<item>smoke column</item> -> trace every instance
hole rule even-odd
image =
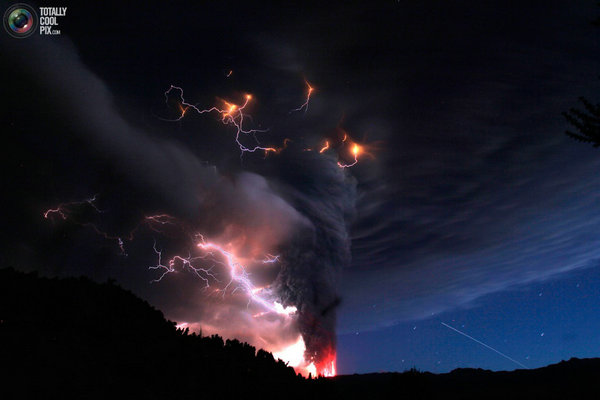
[[[341,271],[350,261],[350,237],[348,231],[348,225],[353,215],[356,189],[355,182],[351,175],[338,167],[335,159],[312,153],[308,156],[304,153],[302,159],[291,156],[282,160],[281,171],[286,171],[285,180],[299,182],[297,186],[289,187],[284,195],[298,211],[312,223],[310,229],[300,229],[282,253],[282,269],[277,279],[277,288],[284,302],[293,304],[299,309],[298,326],[306,345],[306,360],[314,362],[318,372],[327,371],[335,373],[335,339],[336,309],[341,300],[338,295],[338,282]],[[299,161],[303,161],[304,168],[297,167]]]

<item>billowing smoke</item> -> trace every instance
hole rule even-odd
[[[292,143],[285,153],[265,160],[259,174],[240,170],[224,174],[181,144],[153,136],[129,123],[117,110],[105,84],[84,66],[69,43],[43,42],[33,37],[16,50],[14,42],[2,41],[3,52],[16,54],[14,62],[25,67],[20,71],[44,96],[44,103],[34,99],[27,103],[34,110],[42,110],[38,120],[44,121],[42,114],[52,111],[62,122],[54,128],[56,132],[77,137],[84,145],[82,152],[120,171],[118,184],[141,195],[126,205],[131,213],[143,215],[158,211],[171,215],[182,227],[183,236],[174,237],[167,226],[156,227],[142,239],[154,238],[164,260],[178,253],[206,257],[199,260],[203,267],[210,268],[210,285],[205,285],[191,273],[170,274],[149,289],[147,277],[150,272],[160,276],[161,271],[147,271],[157,256],[147,245],[145,256],[131,256],[128,263],[143,262],[148,264],[128,267],[139,269],[139,280],[130,283],[131,288],[148,297],[172,319],[200,329],[206,334],[217,333],[227,337],[237,338],[279,354],[285,354],[290,347],[296,352],[305,350],[305,360],[289,362],[305,368],[311,362],[319,372],[335,360],[336,307],[340,302],[338,283],[340,271],[350,260],[350,242],[348,226],[354,208],[355,184],[347,170],[339,168],[334,157],[306,151]],[[288,313],[262,315],[259,304],[253,303],[250,291],[228,281],[228,271],[222,256],[198,253],[196,233],[230,251],[243,263],[256,290],[264,290],[264,298],[285,307],[297,307],[291,318]],[[260,262],[265,255],[279,255],[277,264]],[[230,150],[234,154],[239,149],[233,144]],[[305,345],[298,345],[300,336]],[[66,170],[64,179],[70,179]]]
[[[280,170],[288,172],[282,177],[287,181],[297,182],[297,186],[288,186],[284,189],[284,194],[299,212],[313,223],[310,227],[297,230],[294,237],[283,252],[283,266],[277,280],[277,288],[284,302],[296,305],[299,310],[299,328],[306,344],[307,358],[314,361],[318,371],[335,357],[335,340],[336,308],[341,300],[338,294],[338,286],[340,271],[350,262],[350,240],[348,232],[348,224],[354,211],[355,191],[355,182],[345,170],[339,168],[333,159],[320,157],[311,152],[309,157],[304,153],[298,158],[290,157],[282,159]],[[293,168],[294,165],[303,165],[303,168]]]

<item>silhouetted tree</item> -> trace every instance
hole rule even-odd
[[[595,105],[590,102],[584,97],[579,98],[585,109],[583,110],[572,108],[567,112],[563,112],[563,115],[572,126],[576,128],[577,132],[574,132],[568,129],[565,133],[576,140],[588,143],[592,143],[594,147],[600,147],[600,103]]]
[[[583,142],[590,143],[595,147],[600,147],[600,103],[594,104],[584,97],[580,97],[579,100],[583,105],[584,109],[570,108],[568,112],[563,112],[562,114],[571,126],[572,125],[577,131],[566,130],[565,133],[573,139]],[[600,27],[600,17],[597,17],[591,24],[597,27]]]

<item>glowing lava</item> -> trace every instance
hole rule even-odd
[[[320,366],[319,370],[317,372],[322,376],[327,377],[331,377],[336,376],[336,365],[335,354],[331,355],[326,361],[321,363]]]

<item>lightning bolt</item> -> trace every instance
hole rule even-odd
[[[109,234],[109,233],[101,229],[95,224],[91,222],[79,222],[71,216],[75,209],[87,206],[92,208],[97,213],[103,213],[104,211],[98,208],[95,203],[97,200],[97,194],[85,200],[68,202],[59,204],[57,207],[48,209],[43,214],[44,219],[52,219],[53,215],[57,215],[64,220],[71,220],[79,226],[88,227],[107,240],[115,241],[120,250],[121,255],[127,255],[122,237]]]
[[[320,155],[321,154],[331,147],[329,145],[329,141],[325,141],[325,143],[323,147],[319,150]]]
[[[66,220],[72,209],[74,207],[89,205],[96,211],[99,213],[103,212],[95,205],[97,198],[97,193],[95,195],[89,198],[82,201],[76,201],[64,203],[59,204],[56,208],[46,210],[43,214],[44,218],[47,219],[53,215],[57,214],[64,220]]]
[[[247,152],[252,153],[258,151],[262,151],[266,154],[270,152],[278,152],[278,149],[271,147],[265,147],[261,146],[256,137],[256,133],[263,133],[269,131],[260,129],[248,129],[244,128],[244,123],[248,116],[244,111],[252,99],[252,95],[248,94],[244,95],[244,101],[240,106],[223,100],[223,109],[216,106],[205,109],[201,109],[193,104],[186,102],[183,89],[177,86],[171,85],[168,90],[164,93],[167,104],[172,91],[178,92],[180,114],[178,118],[168,121],[179,121],[183,119],[189,110],[192,110],[199,114],[212,113],[216,113],[220,115],[221,121],[224,125],[232,125],[236,129],[235,140],[240,150],[242,155]],[[242,143],[240,139],[241,135],[251,135],[257,143],[253,146],[247,146]]]
[[[338,161],[338,166],[341,168],[348,168],[353,166],[357,164],[358,162],[358,156],[362,151],[362,147],[355,143],[352,145],[352,149],[351,152],[354,158],[354,161],[348,164],[343,163]]]
[[[221,246],[213,242],[207,242],[202,235],[197,235],[200,239],[196,246],[206,254],[211,255],[215,252],[226,262],[222,263],[228,268],[230,276],[230,281],[225,287],[224,294],[230,286],[235,285],[233,291],[240,290],[244,291],[249,297],[251,301],[259,304],[269,311],[284,315],[290,315],[297,311],[295,307],[290,307],[284,308],[277,302],[270,299],[264,294],[271,295],[270,291],[263,288],[257,288],[252,282],[246,268],[234,253],[226,250]],[[279,256],[268,255],[265,259],[260,262],[265,264],[271,264],[279,261]]]
[[[159,282],[168,274],[175,272],[177,263],[183,264],[183,268],[189,269],[205,283],[205,288],[210,287],[210,283],[209,278],[219,281],[212,272],[212,268],[202,268],[194,266],[194,262],[200,259],[206,258],[201,256],[191,258],[191,254],[186,257],[175,256],[168,260],[166,265],[162,263],[162,250],[158,250],[156,247],[156,241],[154,241],[153,248],[158,257],[158,261],[156,265],[148,268],[153,270],[161,269],[163,273],[158,278],[151,281],[152,282]]]
[[[304,108],[304,113],[306,113],[307,112],[311,96],[315,89],[313,88],[307,80],[305,80],[305,83],[307,87],[307,91],[306,98],[305,102],[300,106],[297,108],[290,111],[291,114],[291,112],[302,111]]]

